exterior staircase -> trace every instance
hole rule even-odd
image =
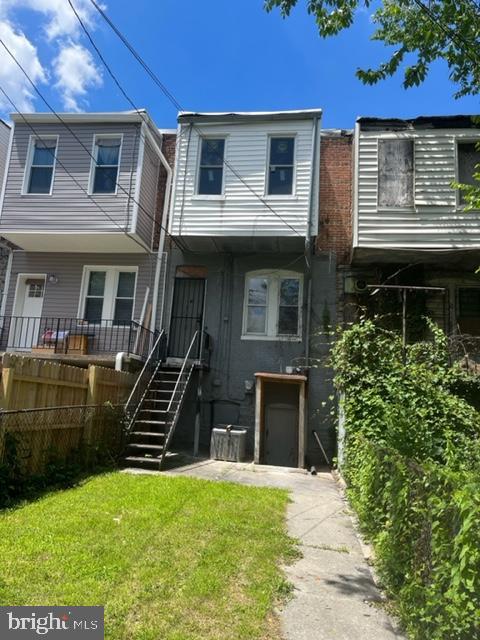
[[[201,334],[197,331],[180,368],[165,365],[161,357],[153,358],[150,365],[151,375],[146,364],[140,376],[127,404],[127,414],[129,418],[124,464],[130,467],[161,469],[172,439],[192,377],[193,372],[199,361],[195,356]]]
[[[157,371],[143,400],[129,434],[127,445],[127,451],[124,460],[129,466],[154,467],[159,468],[166,452],[167,439],[171,425],[171,418],[176,412],[180,400],[173,397],[175,388],[179,384],[180,368],[169,368],[162,366]]]

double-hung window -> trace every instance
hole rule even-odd
[[[378,141],[378,206],[386,208],[410,208],[414,206],[414,143],[413,139],[393,138],[391,139],[382,139]]]
[[[99,323],[103,321],[112,321],[112,325],[122,325],[127,324],[132,320],[135,294],[136,276],[137,270],[133,267],[89,267],[85,269],[83,287],[84,292],[80,310],[82,318],[90,323]]]
[[[460,183],[479,187],[479,183],[473,176],[477,171],[476,167],[480,162],[480,151],[477,147],[477,143],[472,141],[457,142],[457,170],[458,180]],[[458,200],[460,205],[465,205],[465,195],[463,191],[459,190]]]
[[[94,160],[92,160],[91,192],[95,194],[116,194],[117,187],[122,139],[119,135],[113,136],[96,136],[94,148]]]
[[[301,334],[302,291],[303,279],[301,275],[293,272],[273,271],[263,270],[246,274],[243,331],[243,338],[285,339],[298,338]]]
[[[267,195],[290,195],[293,193],[294,171],[294,161],[295,139],[292,135],[288,137],[270,137],[269,159],[267,189]]]
[[[201,145],[197,193],[200,195],[222,195],[223,189],[225,138],[209,138],[201,138]]]
[[[29,164],[24,187],[24,192],[30,194],[51,194],[56,156],[57,142],[57,137],[41,137],[43,138],[31,139],[29,155]]]

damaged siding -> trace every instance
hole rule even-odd
[[[474,130],[425,129],[397,132],[360,131],[357,137],[358,151],[357,199],[356,226],[358,247],[416,249],[459,249],[480,247],[480,212],[464,213],[457,201],[457,192],[449,186],[457,177],[457,141],[480,140],[480,133]],[[414,141],[414,206],[392,207],[378,207],[378,185],[379,165],[378,140],[401,139]]]

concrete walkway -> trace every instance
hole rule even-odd
[[[286,488],[292,493],[292,501],[288,508],[288,532],[299,540],[303,557],[293,565],[286,568],[287,577],[294,584],[294,596],[279,613],[284,640],[390,640],[404,638],[395,629],[382,607],[382,598],[375,585],[346,504],[336,482],[329,472],[314,476],[295,470],[212,461],[208,460],[175,468],[165,472],[174,475],[192,475],[203,479],[232,481],[252,485]]]

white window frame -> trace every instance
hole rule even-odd
[[[21,193],[22,196],[43,197],[50,197],[53,193],[53,188],[55,177],[58,150],[59,136],[57,135],[32,135],[29,136],[28,148]],[[55,149],[53,161],[51,183],[49,193],[30,193],[28,189],[34,156],[35,142],[46,142],[55,140]]]
[[[102,321],[107,320],[113,324],[119,277],[120,272],[135,272],[135,281],[131,320],[134,320],[138,278],[138,266],[123,266],[101,265],[84,265],[83,270],[78,310],[78,319],[81,320],[84,318],[89,281],[90,273],[97,271],[102,271],[106,272],[104,296],[103,297]]]
[[[303,302],[303,291],[304,277],[302,273],[290,271],[271,269],[264,269],[247,272],[245,276],[244,296],[243,309],[242,340],[286,341],[293,342],[301,342],[302,338]],[[299,280],[298,323],[298,327],[297,334],[278,334],[277,332],[280,301],[280,281],[284,279],[291,279],[291,278]],[[248,309],[248,298],[249,280],[256,277],[268,279],[268,283],[266,313],[266,329],[264,333],[247,333]]]
[[[198,148],[196,170],[195,193],[194,198],[204,200],[225,200],[225,182],[226,166],[225,161],[227,154],[228,136],[224,134],[209,134],[207,135],[199,135],[198,140],[199,141]],[[222,168],[222,185],[220,194],[203,194],[199,192],[200,184],[200,176],[201,160],[203,141],[208,139],[215,140],[224,140],[224,150]]]
[[[267,139],[266,162],[264,196],[265,198],[274,200],[289,199],[296,198],[297,168],[297,137],[298,139],[297,133],[287,132],[283,133],[276,133],[268,134]],[[270,159],[271,153],[271,141],[276,138],[292,138],[294,141],[293,168],[292,177],[292,192],[289,194],[269,194]]]
[[[480,143],[480,137],[465,136],[467,137],[456,137],[455,142],[454,155],[455,153],[455,181],[460,184],[459,157],[459,144],[476,144]],[[460,190],[455,188],[455,201],[457,210],[463,211],[466,205],[460,201]]]
[[[88,186],[88,194],[97,197],[107,197],[116,196],[118,192],[118,186],[120,178],[120,174],[123,145],[123,133],[95,133],[93,139],[90,167]],[[97,166],[97,159],[98,153],[97,140],[105,138],[112,139],[120,139],[120,143],[118,159],[118,165],[117,178],[115,186],[115,191],[110,193],[98,193],[93,191],[95,174],[95,170]],[[113,165],[101,165],[104,166],[115,166]]]

